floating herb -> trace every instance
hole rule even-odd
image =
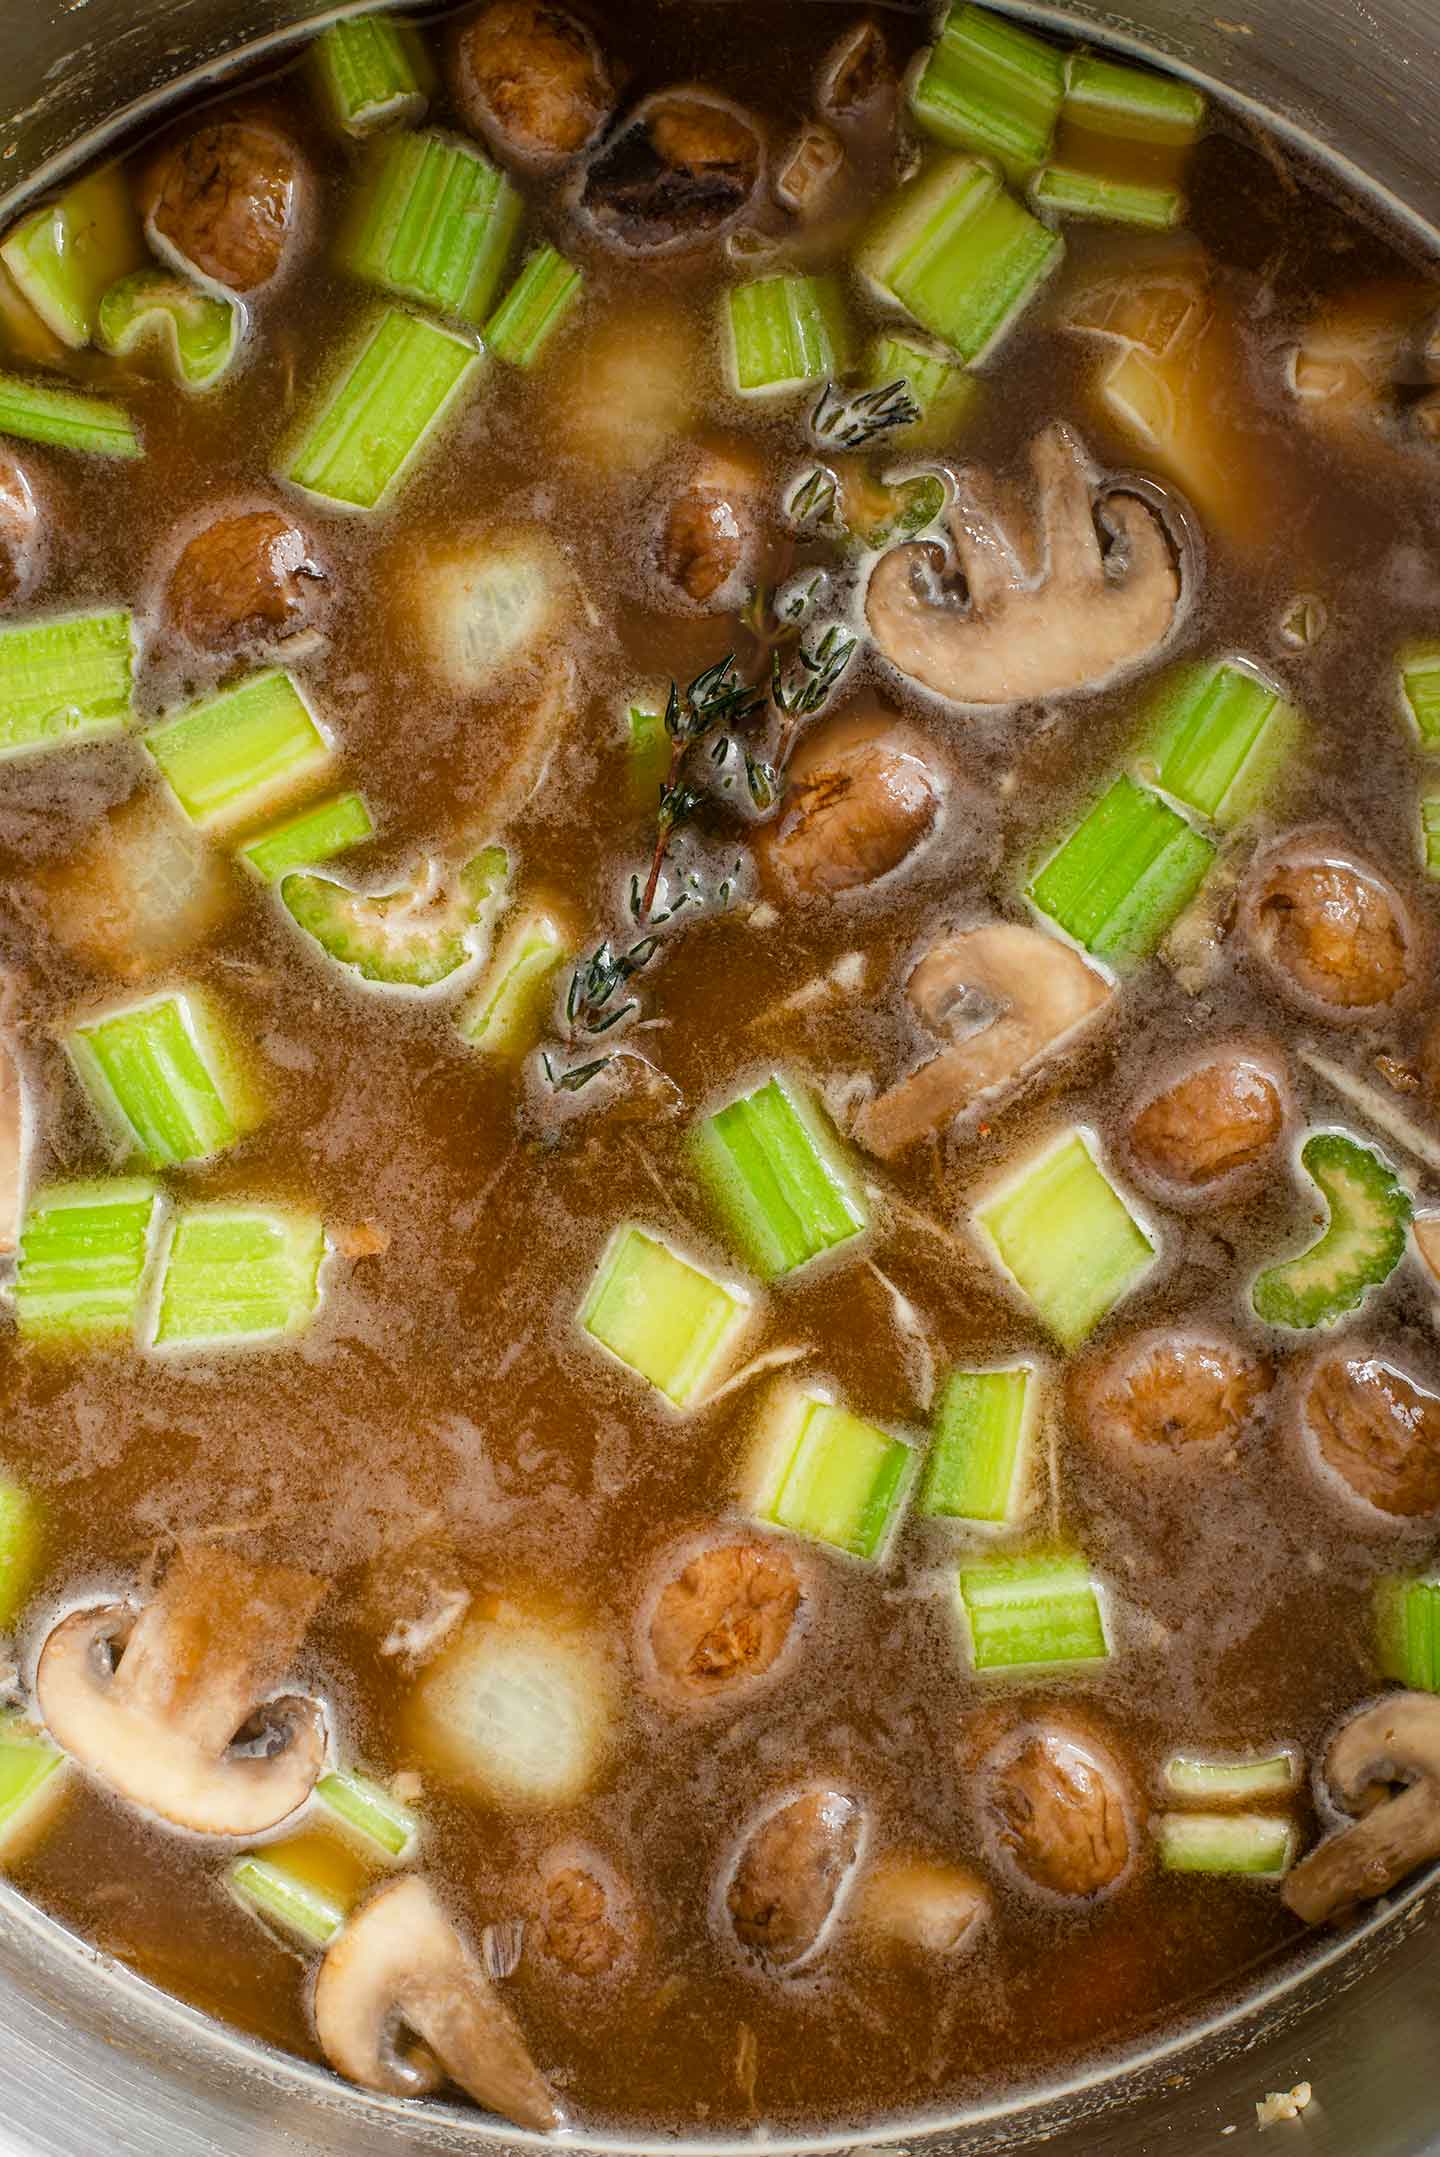
[[[660,788],[655,846],[639,912],[640,918],[649,918],[670,838],[689,819],[704,799],[704,790],[685,779],[684,770],[690,750],[718,728],[739,726],[764,707],[766,699],[738,676],[733,652],[695,677],[683,691],[672,681],[664,717],[665,731],[672,744],[669,771]]]
[[[631,996],[617,1006],[614,999],[653,958],[660,939],[651,933],[623,952],[615,952],[607,938],[574,969],[567,995],[566,1015],[572,1034],[581,1032],[598,1035],[609,1031],[638,1007],[638,1000]]]
[[[914,423],[923,415],[904,377],[846,399],[831,382],[827,382],[811,416],[811,429],[817,440],[853,449],[872,443],[891,431]]]

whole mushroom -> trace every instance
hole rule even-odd
[[[1356,853],[1342,835],[1317,830],[1292,833],[1255,865],[1242,900],[1241,923],[1247,942],[1287,1001],[1300,1010],[1338,1024],[1364,1024],[1411,994],[1416,982],[1418,930],[1410,912],[1389,880]]]
[[[661,91],[643,101],[591,158],[580,190],[579,206],[600,237],[623,251],[635,253],[677,252],[699,247],[733,223],[751,202],[761,177],[764,158],[759,126],[741,107],[705,88],[680,87]]]
[[[786,1799],[751,1827],[726,1890],[725,1903],[736,1938],[768,1970],[779,1973],[797,1969],[818,1951],[846,1894],[860,1854],[864,1817],[857,1801],[834,1789],[814,1789]]]
[[[1112,1887],[1129,1867],[1132,1844],[1129,1803],[1119,1768],[1104,1747],[1084,1732],[1056,1722],[1034,1727],[992,1757],[985,1785],[986,1803],[1002,1850],[1026,1882],[1072,1899],[1096,1895]]]
[[[551,167],[573,157],[593,139],[613,108],[615,92],[609,69],[590,31],[569,12],[544,0],[494,0],[460,28],[452,46],[451,80],[456,103],[467,124],[505,158],[522,165]]]
[[[1356,1903],[1385,1893],[1422,1864],[1440,1855],[1440,1696],[1400,1691],[1357,1713],[1333,1738],[1326,1757],[1325,1776],[1331,1795],[1344,1810],[1361,1815],[1352,1824],[1326,1838],[1287,1875],[1282,1892],[1286,1903],[1305,1922],[1315,1924],[1337,1917]]]
[[[203,122],[162,148],[145,172],[140,185],[141,206],[151,244],[173,265],[229,293],[246,295],[276,276],[293,239],[300,211],[303,176],[300,154],[287,135],[265,117],[235,116]]]
[[[766,1675],[786,1652],[803,1599],[801,1581],[788,1554],[777,1545],[739,1540],[702,1550],[665,1583],[656,1601],[649,1624],[650,1651],[669,1697],[688,1707],[731,1694]]]

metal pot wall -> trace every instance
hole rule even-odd
[[[1432,2065],[1440,2032],[1440,1887],[1420,1886],[1240,2013],[1219,2014],[1186,2040],[1095,2069],[1014,2109],[795,2147],[818,2152],[870,2146],[891,2157],[1003,2157],[1044,2148],[1048,2157],[1184,2157],[1217,2149],[1273,2155],[1285,2136],[1303,2137],[1307,2157],[1440,2157],[1440,2095]],[[492,2157],[538,2142],[447,2106],[414,2108],[365,2098],[319,2072],[227,2034],[72,1940],[8,1889],[0,1889],[0,2157],[345,2157],[449,2152]],[[1022,10],[1057,27],[1083,22],[1114,42],[1142,44],[1252,102],[1327,161],[1365,175],[1418,225],[1440,224],[1440,161],[1434,153],[1433,113],[1440,94],[1440,11],[1432,0],[1241,0],[1222,19],[1192,0],[1136,0],[1129,11],[1077,0]],[[294,27],[354,11],[319,0],[0,0],[0,225],[54,169],[120,116],[141,117],[179,84],[220,67],[231,53],[281,46]],[[1258,2138],[1254,2100],[1305,2079],[1315,2088],[1303,2125]],[[723,2145],[668,2142],[656,2149],[723,2157]],[[644,2145],[596,2138],[581,2147],[616,2152]]]

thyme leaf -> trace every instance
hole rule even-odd
[[[624,952],[616,951],[606,938],[573,970],[566,1000],[566,1018],[572,1033],[583,1032],[598,1035],[607,1032],[638,1008],[638,1000],[631,996],[617,1006],[613,1000],[653,958],[660,939],[652,934],[639,940]]]
[[[799,641],[789,665],[783,666],[778,651],[772,654],[771,679],[771,701],[784,719],[797,723],[815,716],[824,708],[844,674],[856,650],[858,640],[838,623],[832,623],[812,650]]]
[[[810,427],[817,440],[853,449],[872,443],[891,431],[917,421],[923,415],[904,377],[846,399],[831,381],[826,384],[812,414]]]

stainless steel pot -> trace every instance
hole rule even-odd
[[[1304,2149],[1307,2157],[1440,2157],[1440,1885],[1422,1885],[1242,2011],[1218,2015],[1186,2038],[1039,2092],[1023,2107],[793,2147],[816,2152],[871,2146],[885,2157],[994,2157],[1044,2148],[1049,2157],[1139,2157]],[[402,2151],[495,2156],[537,2142],[447,2106],[413,2108],[359,2096],[321,2073],[221,2031],[82,1946],[3,1888],[0,1910],[0,2157],[398,2157]],[[1229,87],[1329,163],[1367,176],[1434,246],[1440,218],[1440,170],[1432,118],[1440,95],[1440,7],[1435,0],[1233,0],[1234,15],[1212,16],[1205,0],[1136,0],[1128,12],[1079,0],[1022,9],[1043,23],[1087,23],[1114,42],[1147,45],[1198,78]],[[359,11],[320,0],[0,0],[0,220],[120,116],[139,118],[181,84],[222,68],[233,54],[281,48],[296,27]],[[1316,2093],[1300,2125],[1258,2134],[1254,2100],[1307,2079]],[[656,2150],[724,2157],[723,2144],[664,2141]],[[620,2152],[645,2145],[593,2137],[584,2148]]]

